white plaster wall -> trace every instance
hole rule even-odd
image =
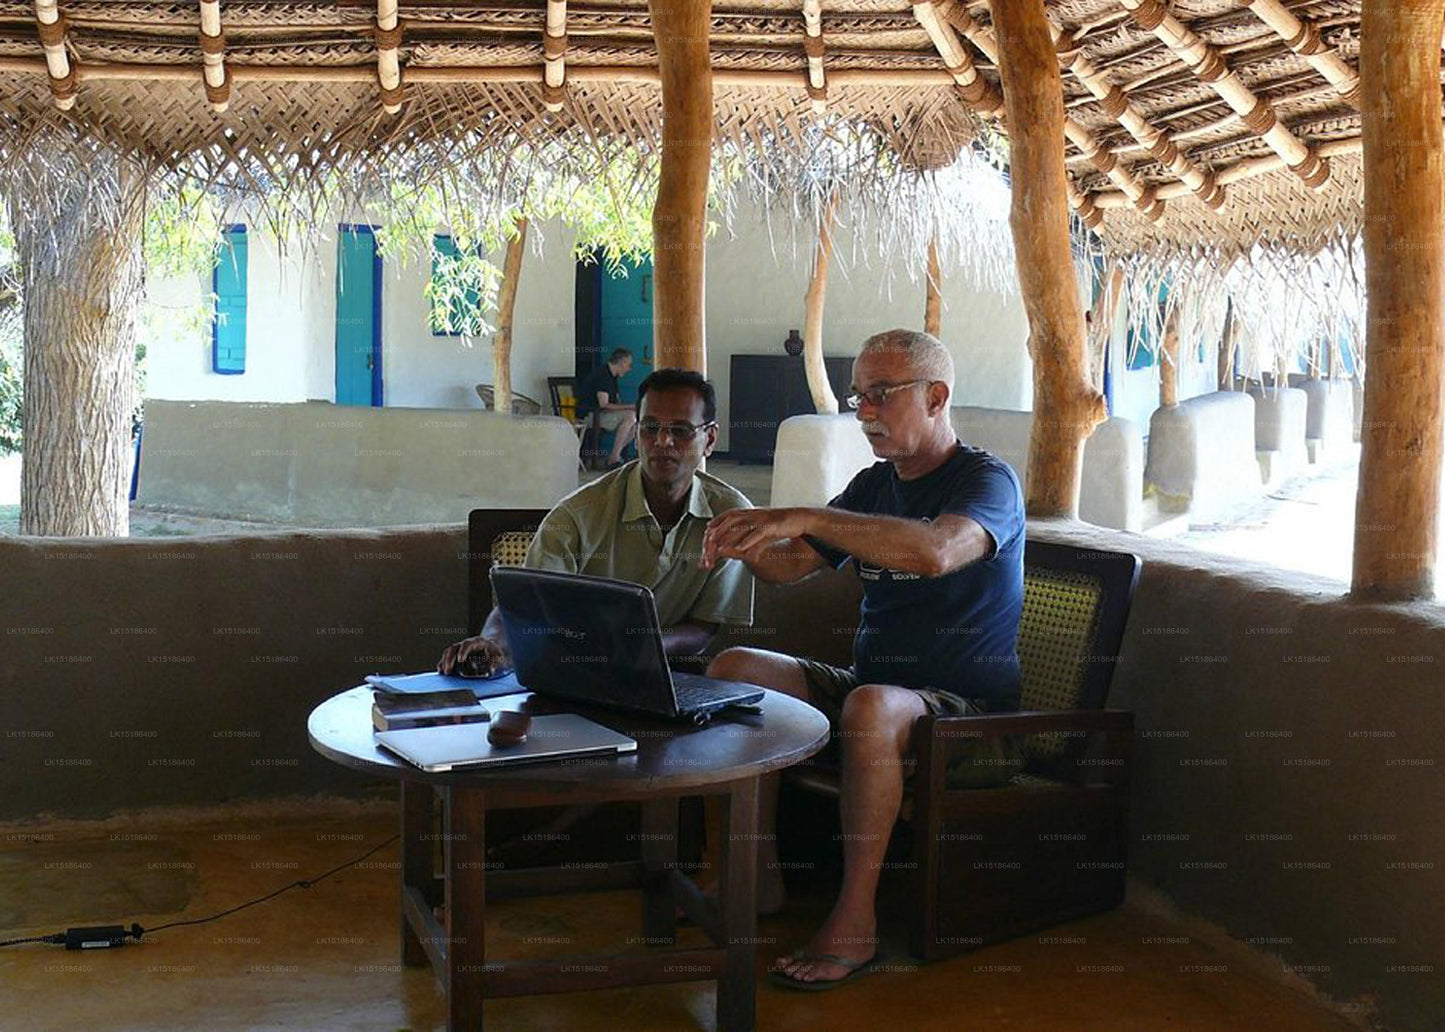
[[[719,395],[720,449],[728,448],[726,413],[730,388],[730,358],[734,353],[779,353],[790,328],[802,329],[811,260],[811,244],[801,236],[795,252],[782,227],[772,243],[762,213],[739,212],[732,237],[722,230],[708,244],[706,289],[708,366]],[[1032,404],[1031,365],[1026,351],[1027,321],[1019,296],[979,292],[944,272],[941,336],[954,355],[957,373],[953,404],[1027,410]],[[835,235],[836,255],[830,274],[824,312],[823,349],[828,355],[855,355],[863,340],[875,332],[895,327],[922,328],[925,302],[925,284],[908,279],[900,260],[889,264],[875,256],[867,267],[845,261],[854,243],[845,227]]]
[[[210,328],[202,314],[208,311],[207,295],[211,292],[211,276],[147,277],[147,309],[141,331],[146,347],[146,395],[158,399],[204,399],[238,401],[301,401],[310,396],[307,369],[312,351],[306,316],[314,306],[309,285],[321,269],[318,263],[301,261],[295,253],[280,254],[275,238],[252,230],[248,231],[248,317],[245,373],[225,376],[212,371]]]
[[[273,241],[257,234],[251,250],[247,373],[229,377],[209,373],[209,333],[194,330],[151,342],[149,396],[177,400],[334,400],[335,231],[308,252],[294,245],[281,260]],[[743,214],[732,237],[722,230],[709,242],[707,284],[709,369],[719,394],[720,449],[727,449],[730,357],[735,353],[767,353],[780,348],[789,328],[801,328],[811,256],[802,239],[796,256],[780,241],[775,255],[762,214]],[[460,338],[432,336],[424,288],[431,271],[427,259],[383,263],[382,339],[385,405],[397,407],[481,408],[473,386],[494,381],[489,338],[467,344]],[[1029,410],[1032,392],[1025,313],[1017,296],[979,292],[944,273],[942,336],[955,355],[958,371],[954,404]],[[573,235],[558,222],[536,225],[525,257],[516,306],[512,359],[514,388],[547,405],[546,376],[573,374],[575,341]],[[909,279],[898,261],[890,268],[876,257],[867,267],[846,260],[853,246],[845,228],[839,235],[825,312],[824,345],[826,353],[852,355],[869,334],[896,326],[922,327],[924,284]],[[202,284],[160,282],[152,295],[198,297]]]
[[[490,336],[468,341],[464,338],[432,335],[430,320],[430,300],[423,294],[430,277],[430,261],[385,262],[383,305],[383,357],[387,406],[482,409],[474,385],[495,382]],[[572,255],[575,235],[558,222],[533,226],[524,258],[515,307],[511,366],[513,389],[532,397],[550,411],[546,377],[575,374],[574,290],[575,270]],[[504,256],[499,252],[488,257],[500,267]]]

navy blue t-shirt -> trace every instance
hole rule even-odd
[[[930,520],[944,514],[959,514],[977,521],[993,539],[993,554],[935,579],[891,570],[866,563],[810,537],[809,542],[835,569],[851,559],[864,586],[860,625],[854,643],[854,669],[861,682],[946,690],[965,698],[985,700],[991,711],[1018,709],[1020,675],[1016,644],[1023,597],[1024,508],[1018,478],[1008,465],[988,453],[959,443],[953,455],[935,470],[917,480],[901,481],[891,462],[879,462],[857,474],[829,506],[863,514]]]

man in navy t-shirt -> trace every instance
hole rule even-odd
[[[851,404],[879,462],[859,473],[826,508],[758,508],[722,514],[710,521],[702,564],[740,557],[759,579],[776,583],[794,582],[827,565],[852,563],[865,588],[851,668],[844,669],[760,649],[731,648],[712,661],[708,675],[760,684],[807,700],[828,714],[841,742],[844,882],[833,911],[809,943],[773,965],[774,982],[813,990],[849,980],[876,963],[876,890],[887,843],[900,807],[913,723],[927,713],[955,715],[1017,709],[1020,692],[1016,637],[1023,598],[1024,510],[1018,478],[1008,466],[987,453],[959,443],[948,416],[955,370],[948,351],[934,336],[909,330],[890,330],[867,340],[854,364]],[[764,834],[759,843],[759,906],[764,911],[781,906],[783,891],[774,837]],[[776,823],[776,776],[764,779],[759,828],[771,829]]]

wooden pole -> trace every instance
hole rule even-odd
[[[925,304],[924,331],[936,338],[940,337],[941,319],[941,269],[937,244],[936,229],[929,242],[928,251],[928,268]]]
[[[1012,199],[1010,219],[1023,298],[1030,325],[1028,347],[1034,363],[1035,415],[1030,439],[1026,509],[1031,516],[1075,515],[1077,508],[1084,441],[1106,415],[1104,401],[1088,380],[1082,307],[1072,261],[1064,159],[1064,117],[1061,75],[1042,0],[996,0],[992,3],[1009,134]]]
[[[513,393],[510,365],[516,295],[523,262],[528,224],[527,218],[519,216],[515,221],[515,230],[507,245],[498,297],[498,318],[497,331],[493,341],[494,411],[511,414]]]
[[[1217,370],[1217,388],[1222,391],[1234,390],[1234,366],[1239,330],[1239,322],[1231,300],[1227,301],[1226,315],[1218,353]]]
[[[820,213],[818,236],[810,282],[805,296],[804,355],[806,376],[816,413],[834,414],[838,412],[837,402],[828,379],[823,355],[822,324],[829,270],[833,246],[832,237],[840,194],[835,190],[828,199]]]
[[[1119,264],[1114,263],[1105,279],[1105,286],[1091,312],[1089,324],[1088,347],[1090,382],[1094,390],[1103,393],[1108,349],[1112,338],[1118,307],[1122,299],[1125,277],[1123,269]]]
[[[711,0],[649,0],[662,88],[663,125],[659,187],[653,214],[654,256],[654,325],[656,365],[706,371],[704,291],[706,210],[714,118],[709,43]]]
[[[1367,325],[1367,368],[1353,560],[1352,595],[1361,599],[1402,600],[1433,597],[1438,499],[1442,461],[1441,394],[1445,371],[1445,168],[1442,164],[1442,104],[1438,78],[1445,0],[1363,0],[1361,29]]]
[[[1182,296],[1176,299],[1166,318],[1162,333],[1161,350],[1159,404],[1162,409],[1178,405],[1178,375],[1180,356],[1179,322],[1184,300]]]

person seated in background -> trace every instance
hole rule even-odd
[[[598,366],[582,379],[577,389],[577,415],[589,416],[596,411],[600,430],[613,432],[613,444],[605,466],[610,470],[620,467],[623,449],[632,441],[637,421],[633,406],[621,402],[618,381],[630,371],[633,360],[632,354],[628,349],[619,347],[613,351],[608,361]]]
[[[703,536],[712,517],[752,505],[739,490],[697,469],[717,443],[715,388],[697,372],[661,368],[641,382],[636,408],[640,457],[565,496],[543,519],[526,553],[524,567],[606,577],[642,584],[653,591],[668,657],[696,655],[706,648],[720,624],[750,625],[752,617],[753,577],[744,564],[736,559],[702,567]],[[511,667],[501,616],[494,607],[479,634],[447,646],[437,670],[450,675],[460,663],[470,672],[485,674]]]

